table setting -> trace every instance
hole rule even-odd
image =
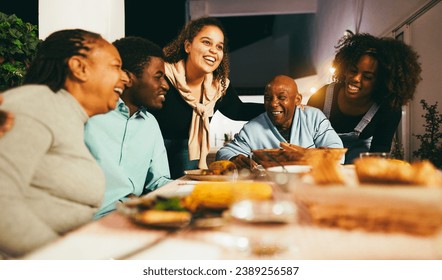
[[[417,173],[406,178],[416,180],[417,175],[425,171],[428,184],[422,181],[417,186],[415,181],[394,183],[388,176],[385,180],[378,180],[382,175],[366,172],[365,163],[357,162],[353,165],[340,165],[338,155],[342,155],[343,150],[336,151],[320,149],[309,152],[314,161],[294,160],[281,151],[273,150],[266,162],[258,157],[265,154],[253,150],[253,158],[259,166],[256,172],[232,169],[223,174],[222,170],[215,174],[202,170],[198,173],[192,172],[142,197],[134,197],[117,206],[117,211],[68,234],[55,242],[26,256],[25,259],[442,259],[442,188],[439,184],[440,171],[426,165],[422,167],[395,161],[382,167],[381,171],[393,166],[388,174],[395,170],[394,164],[403,164],[409,173],[416,168]],[[222,163],[216,163],[226,169],[232,168]],[[290,147],[300,154],[298,147]],[[358,178],[361,174],[365,176],[363,181]],[[379,167],[383,162],[375,162]],[[208,180],[206,176],[215,176]]]

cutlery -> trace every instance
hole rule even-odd
[[[282,167],[282,171],[285,173],[288,173],[288,171],[283,164],[274,157],[269,153],[265,151],[264,150],[264,154],[271,160],[276,163],[280,166]]]

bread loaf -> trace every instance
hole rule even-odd
[[[404,184],[408,185],[431,186],[437,187],[442,185],[441,173],[428,161],[421,161],[410,164],[404,161],[393,159],[378,158],[372,157],[365,158],[359,158],[354,161],[355,168],[358,179],[361,183],[379,183],[395,185],[399,185]]]

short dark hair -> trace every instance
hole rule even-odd
[[[73,56],[80,56],[87,57],[87,53],[91,51],[91,43],[95,43],[98,39],[103,39],[101,35],[96,33],[80,29],[67,29],[63,30],[57,31],[49,35],[38,47],[36,55],[31,64],[25,76],[24,84],[40,84],[47,85],[52,91],[56,92],[62,88],[69,73],[68,60]]]
[[[131,36],[127,36],[129,37],[122,38],[113,42],[113,44],[119,52],[122,60],[122,68],[132,73],[139,78],[142,75],[144,67],[149,64],[151,57],[155,57],[162,58],[164,61],[164,56],[162,50],[158,45],[147,39],[141,37]]]

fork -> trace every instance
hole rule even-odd
[[[268,152],[264,152],[265,155],[271,160],[276,163],[280,166],[282,167],[282,171],[285,173],[288,173],[288,171],[283,164],[274,157],[269,153]]]

